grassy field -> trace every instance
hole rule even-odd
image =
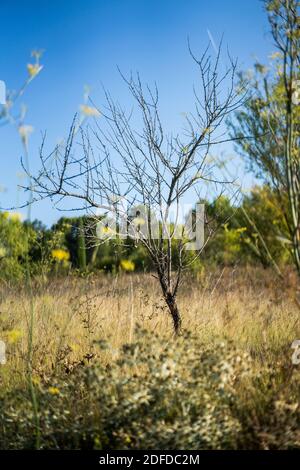
[[[0,442],[2,448],[244,448],[300,448],[300,420],[299,399],[300,367],[292,364],[292,341],[300,339],[299,304],[295,296],[296,276],[290,271],[285,272],[284,280],[277,279],[273,272],[256,268],[227,269],[204,273],[196,278],[185,280],[178,300],[183,318],[183,335],[178,338],[173,338],[172,325],[154,278],[149,274],[134,274],[118,276],[69,277],[50,281],[33,281],[32,295],[27,288],[2,286],[0,292],[0,316],[1,338],[7,345],[7,364],[0,366],[1,407],[0,412],[2,435]]]

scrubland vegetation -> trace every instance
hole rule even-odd
[[[33,302],[26,289],[1,287],[1,335],[7,342],[7,364],[1,367],[1,448],[93,448],[97,449],[152,448],[221,449],[236,448],[271,449],[300,447],[299,424],[299,367],[292,364],[292,342],[300,335],[299,310],[294,297],[295,274],[287,269],[284,280],[275,280],[273,271],[258,268],[227,268],[209,273],[205,271],[184,283],[180,304],[185,321],[182,335],[174,340],[171,322],[154,279],[148,274],[95,275],[82,278],[74,276],[33,284],[34,296]],[[30,373],[35,392],[34,405],[28,386],[28,359],[29,327],[31,312],[34,316]]]
[[[45,199],[60,203],[66,198],[83,202],[84,215],[60,219],[51,228],[38,221],[24,220],[17,210],[0,212],[0,449],[300,449],[300,374],[299,355],[291,345],[300,338],[299,311],[300,239],[299,102],[294,83],[299,82],[299,1],[268,0],[264,3],[276,49],[267,68],[257,62],[251,74],[240,72],[232,58],[226,73],[219,73],[221,45],[214,61],[207,51],[199,59],[189,50],[201,76],[202,94],[195,94],[195,111],[186,116],[187,132],[181,137],[165,137],[158,110],[158,91],[143,86],[140,77],[123,78],[140,113],[141,128],[131,129],[130,119],[106,92],[106,116],[93,106],[82,105],[79,119],[74,118],[68,138],[47,156],[40,150],[40,170],[33,176],[28,169],[29,139],[32,128],[12,116],[13,98],[0,112],[0,124],[16,124],[23,146],[23,169],[28,179],[28,207]],[[191,215],[197,215],[196,204],[204,204],[204,247],[183,251],[187,238],[180,224],[168,219],[170,209],[197,186]],[[226,126],[236,150],[248,164],[247,170],[256,175],[258,184],[247,192],[233,181],[228,162],[212,154],[221,137],[214,133]],[[96,228],[98,223],[110,234],[108,212],[126,195],[135,214],[125,213],[126,223],[138,220],[133,236],[122,237],[117,229],[113,237],[99,240]],[[149,224],[153,207],[159,208],[158,237],[143,238],[140,226]],[[35,63],[27,66],[29,76],[21,92],[42,70],[40,52],[34,52]],[[207,183],[222,184],[221,191],[200,193]],[[95,118],[95,130],[85,126],[87,118]],[[101,152],[95,157],[92,133]],[[100,128],[97,121],[100,116],[109,128]],[[142,203],[147,210],[144,218],[139,214]],[[105,213],[99,214],[105,200]],[[174,235],[179,226],[181,238]]]

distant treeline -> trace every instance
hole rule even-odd
[[[150,271],[153,267],[145,248],[131,239],[111,240],[99,243],[96,237],[94,220],[87,216],[60,219],[49,229],[40,222],[23,222],[17,213],[0,212],[0,278],[7,281],[20,280],[25,275],[26,267],[30,267],[31,274],[36,275],[63,274],[71,271],[86,272],[99,271],[115,273],[119,271]],[[257,186],[244,198],[237,208],[228,197],[221,196],[211,203],[205,202],[207,225],[213,234],[199,258],[190,264],[190,270],[197,273],[206,265],[225,265],[261,263],[265,266],[285,264],[291,262],[290,246],[288,242],[287,228],[275,194],[268,186]],[[174,258],[176,263],[176,241],[174,241]],[[195,253],[190,253],[193,259]]]

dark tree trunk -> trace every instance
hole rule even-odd
[[[180,333],[181,327],[182,322],[180,313],[177,305],[176,300],[174,297],[171,293],[167,293],[165,296],[166,302],[168,306],[173,322],[174,331],[177,336]]]
[[[172,292],[170,288],[165,280],[165,274],[157,266],[158,277],[161,287],[164,298],[169,309],[169,312],[172,318],[174,331],[175,335],[179,335],[181,328],[182,322],[181,317],[176,301],[176,292]]]

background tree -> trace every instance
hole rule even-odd
[[[235,113],[235,119],[230,121],[231,136],[236,139],[238,149],[247,160],[250,168],[260,178],[275,191],[277,202],[285,219],[288,232],[288,238],[283,232],[282,239],[289,243],[297,271],[300,276],[300,157],[299,142],[300,110],[298,97],[300,72],[299,68],[300,46],[300,2],[296,0],[267,0],[264,5],[267,11],[273,39],[277,50],[272,56],[272,65],[270,69],[259,64],[255,65],[256,72],[251,81],[253,91],[252,96],[245,104],[243,108]],[[255,137],[245,139],[246,135]]]
[[[35,232],[31,227],[27,227],[22,223],[20,214],[16,213],[0,212],[0,279],[2,280],[15,282],[21,280],[24,275],[26,260],[31,245],[34,241],[36,236]]]

